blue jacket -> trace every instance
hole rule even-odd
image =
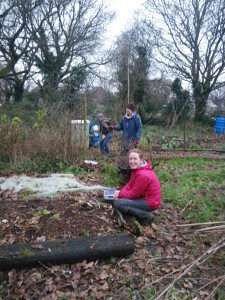
[[[133,143],[133,141],[139,141],[140,137],[141,139],[142,129],[142,125],[140,116],[135,112],[131,118],[127,118],[126,115],[122,117],[120,124],[116,126],[115,127],[114,129],[118,131],[121,130],[123,130],[122,139],[122,141],[125,141],[129,143]]]

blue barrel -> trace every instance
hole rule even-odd
[[[215,133],[220,134],[224,134],[225,128],[225,117],[216,117],[216,121],[214,129],[215,131]]]

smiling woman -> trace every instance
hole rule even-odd
[[[118,210],[124,214],[134,215],[142,224],[146,225],[150,224],[154,220],[154,216],[151,212],[155,210],[160,206],[161,198],[161,192],[159,180],[153,171],[151,167],[150,162],[144,160],[143,155],[141,150],[137,149],[132,149],[129,154],[129,162],[131,169],[131,177],[129,183],[123,188],[119,191],[116,191],[114,195],[115,202],[115,206]]]

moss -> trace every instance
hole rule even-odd
[[[30,257],[35,256],[35,252],[33,251],[28,248],[24,248],[23,252],[23,256],[28,257]]]
[[[133,223],[135,228],[135,230],[137,234],[141,234],[142,232],[142,227],[138,221],[136,219]]]

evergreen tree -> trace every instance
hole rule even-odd
[[[190,95],[188,91],[187,90],[183,90],[180,78],[177,78],[173,81],[171,89],[173,93],[173,98],[171,102],[169,104],[166,111],[166,114],[170,114],[172,118],[172,125],[174,125],[177,121],[186,119],[188,118],[191,107]]]

